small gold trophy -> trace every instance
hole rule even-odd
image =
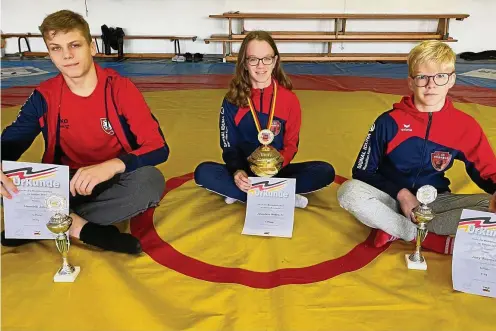
[[[284,160],[281,154],[273,147],[268,145],[274,140],[274,134],[270,129],[265,129],[260,131],[258,135],[258,139],[262,146],[258,147],[247,159],[250,165],[251,171],[256,175],[260,177],[271,177],[277,174],[281,168]]]
[[[413,221],[415,222],[417,227],[416,248],[415,252],[409,255],[404,255],[407,263],[408,269],[421,270],[427,270],[427,265],[425,259],[421,253],[421,244],[425,238],[428,232],[426,227],[428,222],[430,222],[435,216],[432,210],[428,205],[434,201],[437,197],[437,190],[432,186],[426,185],[419,188],[416,195],[417,199],[421,204],[413,210],[414,217]]]
[[[63,264],[54,276],[54,282],[74,282],[80,271],[80,266],[75,267],[68,263],[68,259],[67,258],[70,246],[70,242],[66,233],[72,224],[72,219],[70,216],[61,213],[65,207],[66,201],[63,197],[55,196],[51,196],[46,201],[49,210],[56,212],[50,219],[50,220],[46,225],[49,230],[56,235],[55,242],[58,250],[62,256]]]

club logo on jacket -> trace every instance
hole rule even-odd
[[[69,129],[70,127],[68,119],[63,119],[61,118],[59,122],[60,128],[63,129]]]
[[[271,126],[270,129],[274,134],[274,136],[276,136],[280,133],[281,129],[281,122],[278,120],[272,120]]]
[[[449,152],[445,152],[437,151],[433,153],[431,153],[431,163],[435,170],[439,171],[443,171],[449,164],[452,158],[452,156]]]
[[[114,135],[114,131],[108,119],[104,118],[100,118],[101,126],[104,132],[110,135]]]

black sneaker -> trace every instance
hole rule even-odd
[[[137,238],[128,233],[121,233],[118,228],[112,225],[106,226],[88,222],[82,227],[80,234],[80,240],[89,245],[95,246],[105,250],[136,255],[142,252],[141,244]]]

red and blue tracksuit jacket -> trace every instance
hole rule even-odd
[[[245,170],[249,168],[247,158],[254,150],[260,146],[257,129],[249,107],[239,107],[224,99],[220,112],[219,126],[220,130],[220,143],[222,150],[222,157],[229,171],[233,173],[237,170]],[[292,161],[298,150],[299,136],[301,121],[301,110],[299,100],[293,92],[277,84],[277,92],[274,116],[270,129],[275,135],[274,140],[271,145],[279,151],[284,158],[283,167],[287,165]],[[274,81],[270,86],[263,89],[251,89],[251,100],[256,113],[259,119],[262,129],[266,129],[273,98]]]
[[[496,157],[482,129],[475,119],[463,112],[454,108],[451,100],[447,98],[444,106],[439,112],[427,113],[421,112],[416,109],[413,102],[413,97],[404,97],[400,102],[393,105],[393,109],[379,116],[370,129],[353,167],[353,178],[363,181],[387,193],[396,200],[399,191],[404,188],[408,189],[414,194],[422,185],[432,185],[441,193],[450,191],[450,181],[445,176],[445,172],[452,167],[455,159],[464,162],[466,170],[471,179],[484,191],[491,194],[496,191]]]
[[[158,123],[151,113],[144,99],[136,100],[130,100],[126,93],[130,88],[137,89],[130,80],[121,76],[115,71],[109,68],[104,69],[95,64],[99,79],[105,78],[105,103],[106,117],[113,129],[118,140],[122,146],[124,153],[118,157],[126,164],[126,173],[147,165],[156,165],[166,161],[169,155],[169,148]],[[36,137],[41,132],[44,138],[45,147],[42,162],[60,164],[60,158],[63,152],[60,147],[60,116],[59,109],[62,87],[65,82],[61,74],[44,82],[37,87],[22,107],[16,120],[4,130],[1,137],[2,159],[16,161],[30,146]],[[76,123],[81,126],[85,123]]]

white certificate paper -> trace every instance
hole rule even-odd
[[[496,297],[496,214],[487,212],[477,211],[464,209],[461,216],[456,235],[452,264],[453,288],[458,291],[490,297]]]
[[[269,236],[291,238],[293,232],[295,199],[295,191],[296,179],[277,178],[249,177],[252,187],[248,192],[247,199],[247,205],[245,222],[242,234],[250,235]]]
[[[47,208],[45,200],[52,195],[56,195],[64,198],[66,202],[65,207],[60,212],[64,214],[69,214],[69,168],[66,166],[48,164],[21,162],[2,161],[2,170],[4,174],[12,179],[20,192],[16,194],[12,193],[12,199],[3,198],[5,233],[5,238],[30,239],[53,239],[55,236],[47,229],[46,225],[49,220],[55,213]]]

